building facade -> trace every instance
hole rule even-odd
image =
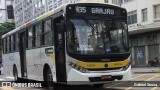
[[[160,0],[109,0],[109,3],[116,4],[127,9],[128,15],[128,23],[130,42],[129,40],[130,45],[130,49],[132,56],[132,62],[133,66],[139,67],[142,66],[148,66],[148,62],[152,62],[152,66],[154,63],[155,58],[158,58],[160,63]]]
[[[37,17],[45,13],[46,12],[50,11],[56,8],[61,6],[62,4],[69,3],[74,3],[83,1],[84,2],[104,2],[104,0],[14,0],[14,7],[15,21],[16,27],[17,27],[35,18],[36,17]]]
[[[10,22],[14,22],[14,18],[13,9],[13,0],[0,0],[0,23]]]

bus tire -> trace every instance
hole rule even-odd
[[[46,75],[45,82],[47,82],[48,89],[51,90],[55,90],[55,87],[56,89],[54,82],[53,84],[53,79],[51,69],[49,67],[46,72],[46,73],[45,77]]]
[[[93,87],[97,87],[98,88],[103,87],[104,84],[93,84]]]
[[[14,66],[13,69],[13,73],[14,79],[15,81],[19,81],[18,74],[18,72],[16,66]]]

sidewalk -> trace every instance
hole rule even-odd
[[[142,67],[140,68],[132,68],[132,73],[138,74],[139,73],[160,73],[160,67]]]

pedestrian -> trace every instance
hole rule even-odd
[[[155,61],[155,66],[159,66],[159,61],[157,57],[155,57],[154,63]]]

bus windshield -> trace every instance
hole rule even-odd
[[[121,20],[105,20],[93,19],[80,18],[76,19],[71,19],[67,21],[67,49],[69,53],[77,54],[90,55],[96,55],[113,54],[123,54],[127,53],[128,49],[127,34],[127,25],[125,21]]]

